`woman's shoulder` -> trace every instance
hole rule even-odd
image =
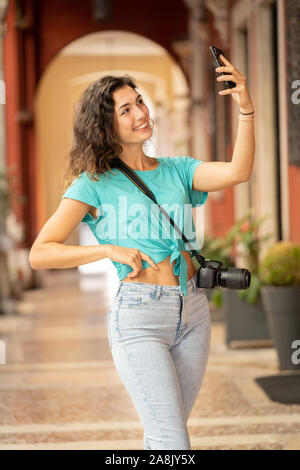
[[[82,183],[90,184],[94,185],[98,183],[105,177],[106,173],[90,173],[88,170],[82,172],[82,173],[78,175],[78,178],[82,180]]]
[[[179,158],[183,158],[182,157],[174,156],[165,156],[161,157],[154,157],[155,159],[161,163],[164,163],[172,165],[173,164],[177,162]]]
[[[82,172],[75,176],[74,177],[71,182],[70,181],[66,190],[73,190],[80,191],[91,190],[95,191],[97,190],[100,179],[98,174],[91,174],[87,171],[82,171]]]
[[[153,157],[159,160],[165,161],[169,161],[174,163],[175,162],[180,161],[184,161],[186,159],[192,159],[193,157],[186,155],[188,156],[184,156],[179,155],[175,156],[171,156],[157,157]]]
[[[157,160],[163,164],[165,164],[171,167],[174,166],[174,167],[177,166],[184,165],[192,159],[192,157],[186,156],[166,156],[164,157],[157,157]]]

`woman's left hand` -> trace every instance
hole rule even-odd
[[[246,77],[242,74],[221,54],[220,57],[225,66],[217,67],[215,70],[218,72],[224,72],[228,74],[217,77],[217,81],[231,81],[236,83],[236,87],[232,88],[228,88],[219,92],[220,95],[227,95],[231,94],[233,99],[238,103],[241,110],[247,112],[253,111],[253,106],[246,82]]]

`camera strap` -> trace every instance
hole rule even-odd
[[[116,157],[112,159],[112,165],[110,166],[117,168],[123,173],[147,196],[158,206],[161,211],[165,216],[176,231],[187,245],[189,249],[196,258],[202,267],[205,268],[206,266],[205,258],[195,251],[189,241],[182,232],[174,221],[169,215],[158,203],[153,193],[136,173],[126,164],[120,159],[120,158]]]

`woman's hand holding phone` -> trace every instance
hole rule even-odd
[[[223,66],[218,66],[215,71],[223,74],[217,77],[217,81],[228,81],[232,82],[236,84],[236,86],[218,92],[219,95],[227,95],[231,94],[233,99],[238,103],[240,108],[241,112],[248,113],[252,112],[254,108],[252,102],[247,85],[246,81],[246,77],[237,69],[225,58],[223,54],[221,54],[217,57],[222,60]]]

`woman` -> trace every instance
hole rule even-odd
[[[85,91],[74,125],[74,143],[66,176],[66,188],[59,206],[43,227],[32,247],[29,258],[33,269],[70,268],[108,257],[117,268],[120,282],[109,312],[109,341],[116,368],[133,401],[144,428],[144,449],[191,449],[187,421],[199,391],[206,368],[210,342],[210,317],[205,290],[196,286],[196,268],[182,239],[169,231],[170,223],[162,215],[155,204],[118,169],[111,166],[114,157],[118,157],[133,169],[154,194],[159,204],[176,206],[175,214],[170,214],[188,239],[192,241],[185,229],[184,216],[191,221],[191,206],[204,204],[208,191],[214,191],[247,181],[251,174],[254,156],[254,144],[253,107],[244,76],[221,55],[224,65],[215,71],[228,73],[221,76],[217,80],[231,80],[237,84],[236,88],[222,91],[222,95],[230,94],[240,107],[240,117],[237,137],[232,162],[203,162],[193,157],[174,157],[150,158],[143,152],[143,145],[152,135],[149,111],[131,78],[106,76],[92,84]],[[65,246],[64,242],[81,221],[88,223],[99,244],[95,246]],[[182,207],[186,205],[190,209],[183,214]]]

